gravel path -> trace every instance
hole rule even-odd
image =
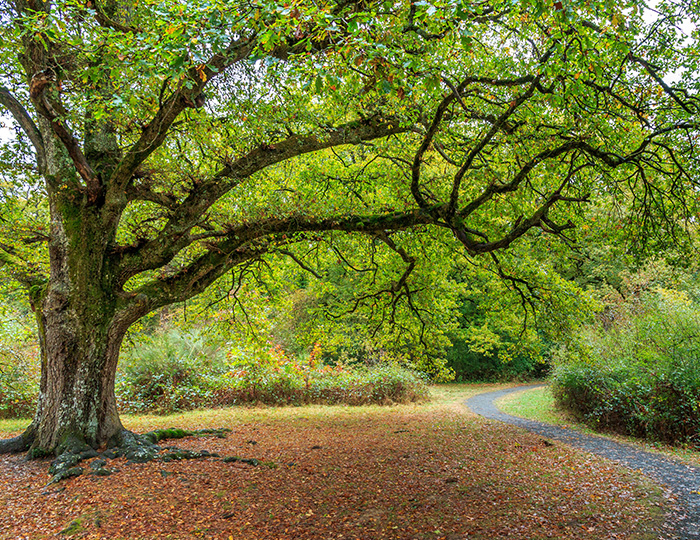
[[[510,393],[531,389],[542,385],[529,385],[481,394],[473,397],[466,401],[466,405],[474,412],[484,417],[515,425],[543,436],[603,457],[640,472],[669,489],[677,498],[678,509],[666,524],[668,532],[664,538],[684,540],[700,540],[700,467],[693,467],[660,455],[640,450],[630,445],[620,443],[604,438],[581,433],[574,430],[512,416],[502,412],[494,405],[494,401]]]

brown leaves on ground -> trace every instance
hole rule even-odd
[[[108,462],[121,471],[108,477],[84,476],[47,487],[47,462],[26,462],[22,456],[5,456],[0,459],[0,537],[6,539],[78,538],[133,539],[414,539],[418,540],[520,538],[612,539],[641,538],[660,519],[660,509],[648,500],[650,485],[602,460],[556,445],[549,445],[539,437],[502,424],[481,420],[462,408],[445,402],[440,405],[348,408],[306,407],[291,409],[224,410],[179,418],[183,427],[229,427],[233,430],[226,439],[194,438],[172,441],[180,447],[261,460],[259,466],[213,459],[164,463],[127,464],[121,459]]]

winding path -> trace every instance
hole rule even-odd
[[[544,385],[528,385],[481,394],[473,397],[466,401],[466,405],[474,412],[482,416],[517,426],[551,439],[611,460],[631,469],[638,471],[671,490],[677,498],[679,508],[666,525],[669,529],[670,538],[682,540],[700,540],[700,467],[694,467],[672,459],[638,449],[630,445],[620,443],[601,437],[590,435],[540,422],[512,416],[502,412],[495,406],[494,401],[510,393],[532,389]]]

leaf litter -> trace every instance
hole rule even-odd
[[[108,464],[119,471],[107,477],[85,475],[48,486],[47,461],[26,461],[23,456],[0,456],[0,538],[9,540],[61,538],[108,539],[348,539],[464,540],[485,539],[655,539],[669,503],[660,490],[640,476],[602,460],[503,424],[478,418],[456,403],[443,400],[433,404],[384,407],[305,407],[281,409],[221,409],[210,415],[208,410],[175,419],[184,429],[231,428],[225,439],[184,438],[177,441],[180,448],[236,457],[228,460],[216,459],[128,464],[120,457]],[[146,431],[154,426],[136,421],[129,428]],[[151,420],[156,423],[173,422],[173,418]]]

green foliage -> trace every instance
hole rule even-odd
[[[210,402],[217,378],[226,371],[223,355],[207,343],[200,332],[194,331],[183,333],[171,330],[146,338],[122,355],[116,385],[118,401],[123,410],[134,412],[152,411],[157,412],[169,412],[188,409],[204,405]]]
[[[8,303],[3,306],[0,316],[0,418],[21,418],[28,417],[33,414],[38,393],[39,377],[39,354],[37,344],[32,341],[32,332],[27,315],[16,305]],[[10,300],[6,295],[6,301]]]
[[[359,405],[374,403],[382,404],[411,402],[427,398],[427,386],[423,377],[396,364],[383,363],[369,367],[328,366],[321,363],[322,351],[317,345],[309,355],[289,358],[279,346],[268,348],[260,347],[254,352],[237,350],[230,352],[227,358],[206,345],[201,333],[193,332],[182,334],[173,329],[146,340],[129,351],[118,374],[117,389],[120,407],[125,411],[166,413],[202,407],[263,403],[273,405],[295,405],[314,403]]]
[[[575,329],[592,317],[597,302],[573,283],[564,279],[552,269],[554,257],[549,253],[550,241],[545,238],[536,238],[515,248],[508,254],[500,258],[498,268],[487,264],[455,265],[452,278],[460,284],[457,313],[459,318],[459,328],[448,333],[453,346],[447,349],[448,364],[455,372],[458,380],[523,380],[542,377],[547,371],[553,343],[567,342]]]
[[[553,374],[554,393],[559,405],[591,425],[625,434],[673,443],[700,445],[700,311],[700,305],[686,292],[658,287],[640,288],[640,282],[647,282],[649,276],[658,275],[659,264],[653,265],[627,279],[628,295],[623,301],[603,312],[599,324],[582,330],[578,347],[569,348],[562,356]]]
[[[521,348],[517,353],[511,356],[508,361],[502,361],[498,355],[491,355],[475,352],[466,342],[456,340],[448,351],[448,365],[454,370],[456,381],[501,381],[526,380],[539,379],[545,376],[549,369],[549,363],[538,359]]]
[[[25,418],[34,414],[38,392],[38,375],[37,362],[29,359],[15,359],[8,361],[0,361],[0,418]]]
[[[260,361],[259,357],[253,359],[245,355],[237,357],[232,363],[232,370],[218,392],[217,402],[224,404],[242,403],[291,404],[313,403],[358,405],[374,403],[382,404],[411,402],[427,399],[427,386],[424,378],[415,372],[402,367],[395,363],[381,363],[371,366],[323,365],[320,360],[321,352],[320,347],[316,347],[309,356],[301,360],[287,357],[280,347],[275,347],[266,355],[267,361]]]

